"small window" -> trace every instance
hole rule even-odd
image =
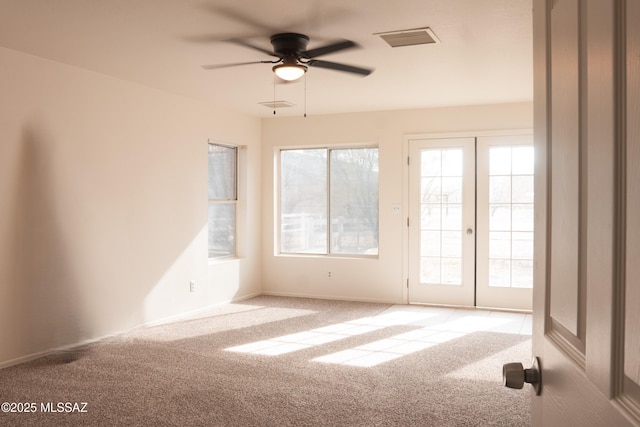
[[[217,144],[209,143],[208,148],[208,250],[209,258],[219,258],[236,256],[236,222],[237,200],[237,147],[231,147]]]
[[[312,149],[301,149],[281,150],[280,157],[280,253],[303,254],[378,255],[378,148],[368,148]]]

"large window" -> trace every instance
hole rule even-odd
[[[236,256],[236,218],[237,196],[237,148],[217,144],[209,143],[208,148],[208,248],[209,258],[216,258]]]
[[[330,148],[280,150],[280,253],[367,255],[378,255],[378,148]]]

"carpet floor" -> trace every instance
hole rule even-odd
[[[521,362],[528,367],[531,359],[531,335],[527,332],[525,315],[488,311],[262,296],[236,303],[221,305],[188,320],[135,331],[85,347],[75,353],[63,352],[0,370],[0,426],[501,426],[529,426],[530,386],[522,390],[506,389],[502,384],[502,363]],[[4,402],[13,403],[7,412]]]

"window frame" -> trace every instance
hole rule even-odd
[[[288,257],[350,258],[367,259],[379,259],[380,245],[380,180],[379,176],[380,166],[379,145],[371,143],[357,143],[342,145],[310,145],[278,147],[274,148],[274,172],[275,176],[274,183],[274,255]],[[378,150],[377,215],[377,250],[375,254],[357,253],[331,253],[331,229],[332,225],[331,214],[331,152],[335,150],[349,150],[352,149],[374,149]],[[281,192],[282,186],[282,152],[297,150],[326,150],[326,241],[324,253],[290,252],[282,252],[282,196]]]
[[[215,262],[236,259],[239,257],[238,240],[239,229],[238,231],[239,189],[240,146],[222,143],[214,140],[207,140],[207,161],[209,161],[209,146],[215,146],[233,150],[234,154],[233,195],[231,198],[210,198],[208,194],[207,212],[211,205],[234,205],[233,226],[233,249],[232,253],[224,254],[217,256],[212,256],[209,242],[210,234],[209,219],[207,216],[207,256],[209,262]],[[207,191],[209,191],[209,181],[207,181]],[[207,172],[209,172],[209,168],[207,165]]]

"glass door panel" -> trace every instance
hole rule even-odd
[[[473,278],[474,270],[474,247],[473,240],[474,218],[474,138],[457,139],[410,140],[410,156],[415,167],[410,167],[410,216],[415,222],[410,228],[410,280],[409,297],[411,302],[463,305],[473,306],[474,300]]]
[[[534,163],[533,141],[530,135],[516,136],[479,137],[477,142],[477,217],[478,221],[477,246],[477,289],[476,302],[477,306],[519,309],[531,309],[533,278],[533,176]]]

